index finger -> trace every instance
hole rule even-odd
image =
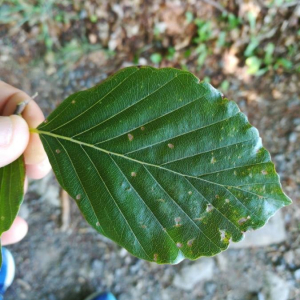
[[[44,116],[41,110],[35,101],[30,98],[26,93],[7,84],[3,82],[0,82],[0,111],[1,115],[8,116],[13,114],[18,104],[23,101],[28,101],[28,105],[27,105],[22,113],[22,116],[28,124],[29,128],[34,128],[44,121]],[[26,168],[28,176],[33,178],[38,179],[42,177],[48,173],[50,169],[50,165],[46,154],[40,139],[39,135],[35,133],[31,133],[29,143],[24,153]]]
[[[0,115],[2,115],[3,111],[4,108],[9,99],[15,94],[22,91],[20,91],[20,90],[11,86],[0,80]]]

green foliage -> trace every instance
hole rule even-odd
[[[155,64],[159,64],[162,60],[162,55],[158,53],[153,53],[150,57],[151,62]]]
[[[39,32],[37,38],[41,43],[45,45],[47,53],[55,50],[63,48],[63,46],[59,44],[58,38],[55,34],[57,27],[61,24],[68,24],[74,20],[79,20],[79,14],[69,10],[61,9],[61,5],[73,5],[71,0],[58,1],[56,0],[39,0],[31,1],[13,0],[9,1],[5,0],[0,1],[0,19],[2,24],[13,24],[13,31],[16,31],[25,24],[27,24],[31,27],[35,27]],[[93,16],[91,16],[91,21],[93,20]]]
[[[247,57],[254,56],[255,52],[255,51],[259,45],[259,42],[257,38],[253,37],[250,42],[247,46],[245,50],[244,55]]]
[[[173,60],[176,53],[176,49],[173,47],[169,47],[168,49],[168,53],[166,57],[167,59],[171,61]]]
[[[24,188],[25,172],[25,168],[23,160],[23,155],[20,158],[8,165],[0,169],[0,238],[2,233],[8,230],[11,226],[18,212],[23,199]],[[2,261],[1,250],[0,252],[0,269]]]
[[[236,16],[232,13],[230,13],[227,15],[229,27],[229,30],[231,30],[236,28],[242,23],[240,18]]]
[[[217,47],[221,48],[225,46],[226,44],[226,39],[227,33],[225,31],[221,31],[218,38],[217,43]]]
[[[189,24],[193,22],[194,18],[194,16],[192,12],[188,11],[185,13],[187,23]]]
[[[274,60],[273,57],[274,52],[275,48],[275,45],[272,43],[268,43],[264,50],[265,50],[265,52],[264,63],[268,66],[272,64]]]
[[[197,19],[194,21],[198,28],[197,33],[198,33],[198,37],[195,40],[196,43],[206,42],[210,39],[212,35],[211,22],[202,20],[201,19]]]
[[[206,45],[204,44],[200,44],[196,49],[196,54],[197,52],[198,56],[197,62],[199,66],[202,66],[205,62],[206,57],[207,59],[208,53],[208,49]]]
[[[252,75],[258,74],[259,71],[262,63],[262,60],[255,56],[251,56],[246,59],[246,64],[248,68],[248,73]]]
[[[280,207],[290,204],[290,199],[283,193],[269,153],[263,148],[257,130],[250,125],[235,103],[223,98],[220,93],[207,83],[201,82],[191,73],[174,69],[156,69],[148,67],[131,67],[122,70],[94,88],[71,95],[36,129],[30,130],[39,134],[59,183],[74,199],[89,224],[99,232],[113,240],[138,257],[159,263],[177,263],[185,258],[192,259],[214,255],[227,248],[231,239],[235,242],[241,240],[245,231],[261,227]]]
[[[228,80],[224,80],[221,84],[220,88],[223,92],[227,92],[229,90],[230,84]]]

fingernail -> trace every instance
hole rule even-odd
[[[12,139],[13,133],[13,125],[12,121],[10,117],[0,117],[0,146],[5,146],[9,145]]]

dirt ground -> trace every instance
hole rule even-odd
[[[300,300],[300,96],[299,55],[295,54],[290,59],[296,68],[287,70],[281,65],[277,68],[268,65],[268,70],[260,77],[248,74],[243,53],[245,46],[235,45],[240,41],[247,38],[247,25],[239,26],[239,34],[230,32],[229,45],[226,49],[218,49],[213,38],[203,42],[211,47],[203,63],[199,65],[197,47],[193,41],[199,29],[186,22],[186,12],[190,11],[202,19],[220,23],[220,9],[204,1],[175,1],[171,4],[163,1],[113,1],[109,5],[95,1],[87,1],[85,9],[71,7],[86,13],[80,21],[71,21],[69,28],[47,26],[56,33],[51,35],[54,45],[51,52],[37,36],[40,24],[24,23],[16,32],[14,23],[0,23],[0,79],[26,91],[29,95],[38,92],[37,102],[47,116],[69,94],[92,86],[121,68],[135,63],[182,68],[186,68],[201,78],[209,77],[212,84],[221,89],[228,98],[235,100],[254,126],[259,129],[264,145],[270,152],[282,181],[283,189],[294,202],[291,206],[284,208],[271,227],[266,244],[264,232],[257,232],[253,241],[238,248],[233,247],[214,258],[202,258],[195,262],[186,261],[174,266],[152,264],[133,257],[114,243],[98,234],[86,223],[72,199],[70,209],[70,223],[62,227],[62,215],[67,209],[61,205],[59,187],[53,174],[41,180],[31,182],[20,213],[29,223],[29,233],[23,241],[10,247],[16,259],[17,269],[16,279],[6,295],[6,300],[24,299],[29,300],[82,300],[93,291],[111,291],[121,300],[180,300]],[[277,45],[273,56],[288,57],[286,39],[290,38],[299,48],[299,4],[278,9],[276,17],[269,22],[269,30],[287,21],[283,33],[268,37]],[[67,49],[67,54],[62,58],[59,47],[71,37],[79,36],[84,25],[87,46],[101,44],[101,48],[79,53],[71,62],[73,50]],[[237,14],[249,1],[211,1]],[[263,28],[264,20],[269,16],[270,10],[255,4],[259,9],[255,28]],[[89,22],[91,7],[98,6],[97,22]],[[167,28],[157,38],[153,32],[153,25]],[[154,61],[153,53],[162,55],[161,62]],[[172,59],[168,58],[169,48],[176,48]],[[193,54],[186,59],[185,52],[191,48]],[[213,36],[218,36],[220,32],[211,31]],[[70,6],[61,7],[69,12]],[[0,11],[5,5],[0,3]]]

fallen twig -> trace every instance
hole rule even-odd
[[[61,208],[61,231],[65,232],[69,227],[70,223],[70,201],[68,193],[63,189],[62,188],[60,192]]]
[[[14,112],[15,115],[21,115],[21,114],[24,110],[26,106],[27,106],[30,101],[31,100],[26,100],[24,101],[23,101],[17,104],[17,106]],[[38,95],[38,93],[36,93],[30,98],[35,99]]]

